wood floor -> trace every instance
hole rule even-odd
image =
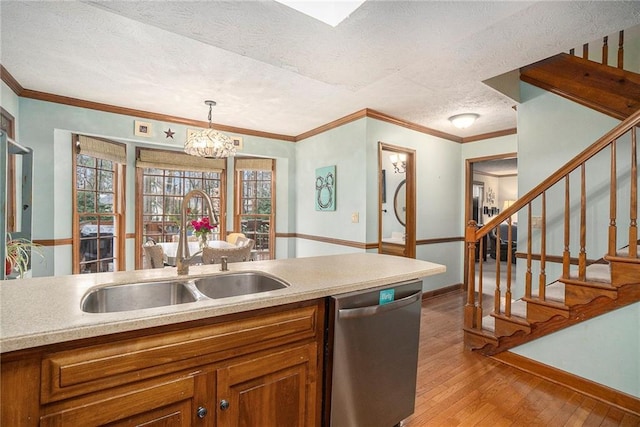
[[[454,292],[423,301],[420,356],[418,371],[416,406],[414,414],[404,422],[404,427],[441,426],[613,426],[640,426],[640,417],[634,415],[484,356],[463,349],[462,327],[464,298],[464,292]]]

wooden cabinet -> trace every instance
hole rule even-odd
[[[324,301],[315,301],[202,321],[128,333],[2,355],[2,378],[1,424],[27,426],[196,426],[200,427],[263,426],[320,426],[320,407],[323,336],[324,324]]]
[[[307,388],[307,384],[316,382],[316,357],[317,349],[315,344],[309,344],[304,346],[287,350],[256,359],[227,366],[217,371],[218,400],[219,410],[217,414],[218,427],[251,426],[277,426],[300,427],[314,425],[315,390]]]
[[[71,407],[42,416],[40,420],[40,427],[75,426],[129,426],[133,425],[146,426],[165,426],[186,427],[191,425],[194,394],[194,377],[186,377],[176,380],[147,385],[136,390],[114,390],[108,394],[101,394],[88,400],[82,399],[72,403]]]

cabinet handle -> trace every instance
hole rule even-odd
[[[223,400],[220,401],[220,405],[219,406],[222,411],[223,409],[223,411],[228,409],[230,405],[228,401],[223,399]]]
[[[198,407],[197,411],[197,415],[200,419],[204,418],[207,414],[208,412],[206,408],[204,407]]]

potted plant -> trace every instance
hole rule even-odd
[[[36,254],[44,259],[44,256],[41,249],[41,245],[24,238],[12,238],[9,233],[6,241],[5,262],[5,275],[8,276],[13,271],[17,271],[20,278],[22,278],[27,270],[29,265],[29,261],[33,254]]]

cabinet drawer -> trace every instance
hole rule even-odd
[[[77,406],[55,412],[42,416],[40,420],[40,427],[75,426],[99,426],[107,424],[111,426],[123,425],[167,425],[188,427],[191,423],[192,405],[192,399],[194,395],[194,377],[189,377],[178,380],[147,387],[137,391],[99,398],[91,402],[79,402]]]
[[[313,338],[323,327],[318,325],[318,312],[320,305],[316,304],[275,313],[267,313],[248,318],[143,337],[59,352],[47,355],[42,359],[42,379],[41,396],[43,404],[163,374],[191,368],[204,362],[208,363],[299,340]]]

